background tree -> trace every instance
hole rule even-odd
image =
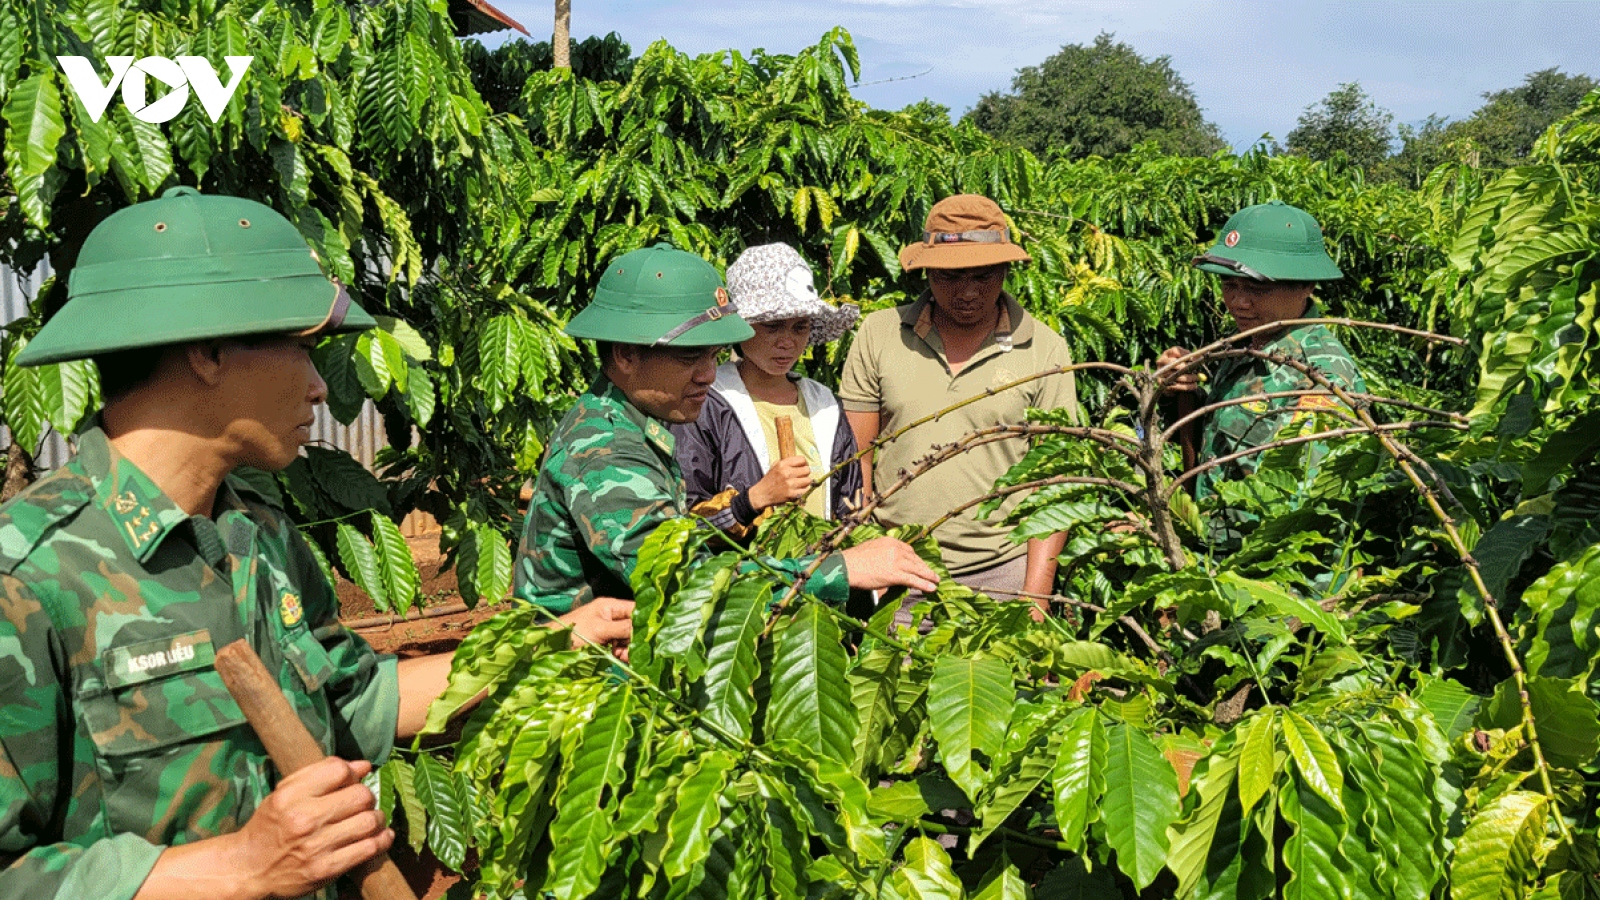
[[[93,218],[179,183],[260,198],[291,217],[384,327],[329,339],[315,351],[334,415],[347,421],[371,398],[391,428],[380,480],[324,447],[272,482],[317,543],[385,608],[404,610],[420,593],[398,518],[414,506],[437,514],[466,596],[505,597],[520,488],[538,467],[543,435],[593,373],[594,359],[560,332],[612,256],[665,239],[723,265],[750,243],[785,240],[806,254],[827,294],[882,309],[917,295],[926,280],[899,268],[896,253],[940,195],[982,190],[1006,208],[1034,262],[1007,278],[1011,294],[1072,344],[1091,426],[1045,412],[1025,427],[1040,443],[999,488],[1031,494],[1009,518],[1019,539],[1066,531],[1056,619],[942,584],[930,634],[892,633],[893,602],[863,623],[742,566],[737,549],[690,567],[708,533],[683,519],[652,536],[634,573],[637,629],[629,663],[571,647],[524,605],[474,629],[457,657],[455,685],[432,720],[488,690],[454,748],[399,749],[371,780],[385,815],[400,813],[412,848],[470,872],[474,897],[875,897],[1451,897],[1455,900],[1593,897],[1600,741],[1600,329],[1600,94],[1537,140],[1526,164],[1503,171],[1442,167],[1414,191],[1301,155],[1167,156],[1151,142],[1110,158],[1047,161],[926,104],[888,113],[857,101],[858,54],[842,28],[793,55],[724,51],[691,57],[657,41],[634,60],[618,38],[598,42],[595,59],[621,76],[550,71],[549,50],[462,48],[429,0],[336,4],[303,0],[0,3],[0,264],[26,272],[47,252],[59,283]],[[1128,370],[1174,344],[1201,348],[1230,331],[1212,277],[1188,264],[1235,209],[1276,196],[1316,215],[1345,278],[1318,289],[1330,313],[1382,326],[1339,325],[1375,395],[1311,414],[1352,432],[1316,466],[1286,438],[1263,454],[1256,475],[1196,504],[1174,478],[1176,428],[1158,406],[1164,375]],[[96,124],[66,92],[53,57],[67,49],[102,54],[257,55],[238,100],[217,124],[193,110],[157,127],[117,106]],[[94,405],[92,368],[6,366],[45,314],[50,289],[0,338],[0,415],[23,447],[74,425]],[[769,521],[757,547],[775,554],[861,538],[794,514]],[[1229,507],[1251,518],[1238,546],[1218,546],[1203,516]],[[831,380],[844,346],[807,358],[806,373]],[[1195,361],[1252,354],[1218,344]],[[976,443],[938,450],[948,465]]]
[[[1452,139],[1470,138],[1481,150],[1483,163],[1503,167],[1522,164],[1530,154],[1535,141],[1557,120],[1573,112],[1586,95],[1600,86],[1595,79],[1583,74],[1568,75],[1555,67],[1528,74],[1521,86],[1483,94],[1486,103],[1465,120],[1451,125],[1447,130]]]
[[[1536,142],[1554,122],[1576,110],[1586,94],[1600,87],[1600,82],[1584,74],[1570,75],[1553,68],[1528,74],[1521,86],[1482,94],[1487,102],[1466,119],[1452,122],[1442,115],[1431,115],[1418,126],[1398,125],[1400,150],[1369,173],[1382,180],[1399,182],[1418,189],[1431,172],[1442,164],[1463,164],[1475,167],[1506,168],[1526,164]]]
[[[1090,46],[1068,45],[1039,65],[1021,69],[1013,80],[1011,93],[989,92],[967,115],[967,119],[986,132],[1021,145],[1042,156],[1057,154],[1072,158],[1115,155],[1145,141],[1155,141],[1165,152],[1176,155],[1208,155],[1227,147],[1216,125],[1205,120],[1189,85],[1173,69],[1167,56],[1147,59],[1109,33],[1101,33]]]
[[[1341,85],[1316,104],[1307,107],[1286,139],[1286,147],[1289,152],[1318,161],[1331,161],[1341,153],[1350,164],[1370,172],[1389,156],[1392,140],[1393,114],[1380,107],[1355,81]]]
[[[1413,189],[1419,188],[1434,169],[1440,165],[1451,162],[1462,162],[1477,165],[1479,156],[1472,142],[1463,139],[1452,127],[1447,117],[1433,113],[1417,126],[1402,123],[1397,128],[1401,148],[1371,171],[1379,180],[1399,182]]]

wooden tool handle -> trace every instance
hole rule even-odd
[[[259,657],[246,641],[240,640],[226,646],[216,653],[215,666],[226,686],[283,777],[321,761],[326,755],[305,727],[276,680],[268,671]]]
[[[779,459],[786,459],[797,455],[796,445],[792,421],[789,415],[781,415],[774,418],[778,443]]]
[[[239,640],[220,649],[215,656],[215,666],[224,683],[264,746],[282,777],[319,762],[326,756],[290,704],[276,680],[246,641]],[[353,869],[363,900],[416,900],[416,895],[386,852]]]
[[[1197,465],[1197,443],[1195,434],[1194,421],[1183,423],[1179,430],[1179,438],[1182,451],[1183,464],[1185,471],[1192,469]],[[1181,419],[1193,413],[1196,407],[1196,399],[1193,392],[1182,392],[1177,395],[1177,417]],[[1185,489],[1194,494],[1196,479],[1190,479],[1185,482]]]

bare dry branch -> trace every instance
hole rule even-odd
[[[1175,421],[1163,431],[1163,437],[1169,441],[1185,425],[1223,408],[1259,401],[1313,396],[1332,397],[1332,393],[1319,389],[1260,393],[1211,404],[1199,408]],[[1407,401],[1366,393],[1351,392],[1351,396],[1360,401],[1376,405],[1391,406],[1435,417],[1448,419],[1465,424],[1470,420],[1463,414],[1436,409]]]
[[[1186,481],[1206,471],[1240,459],[1262,454],[1275,449],[1338,438],[1379,433],[1404,432],[1440,428],[1464,431],[1470,427],[1463,423],[1424,420],[1411,422],[1376,424],[1370,427],[1364,424],[1346,428],[1325,430],[1310,434],[1274,440],[1260,445],[1209,460],[1183,473],[1175,479],[1167,492],[1168,497]]]
[[[887,435],[881,435],[865,447],[859,448],[856,454],[833,468],[817,482],[837,474],[846,466],[905,434],[914,428],[940,419],[981,400],[1053,375],[1094,370],[1108,371],[1120,376],[1130,375],[1133,370],[1113,363],[1097,362],[1087,362],[1053,367],[1025,376],[1004,384],[988,388],[942,409],[908,423]]]
[[[835,534],[869,519],[886,500],[932,469],[977,447],[1003,440],[1040,435],[1060,435],[1085,438],[1133,460],[1137,452],[1123,444],[1132,444],[1136,449],[1137,441],[1111,430],[1076,426],[1022,425],[999,425],[977,430],[952,443],[935,448],[933,452],[917,461],[913,468],[902,472],[897,480],[885,489],[874,493],[861,508],[841,520],[841,525],[825,539],[824,544]]]
[[[1241,343],[1248,345],[1258,338],[1273,336],[1289,327],[1306,324],[1328,324],[1383,331],[1421,338],[1432,343],[1446,343],[1462,347],[1468,345],[1464,339],[1385,323],[1377,323],[1345,318],[1319,317],[1278,321],[1229,335],[1189,353],[1168,365],[1154,369],[1158,381],[1164,388],[1177,376],[1183,374],[1214,356],[1217,351],[1226,351]]]

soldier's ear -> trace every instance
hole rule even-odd
[[[620,373],[631,376],[638,368],[645,349],[635,345],[619,343],[611,343],[609,347],[611,356],[608,362]]]
[[[220,342],[219,341],[196,342],[185,345],[185,358],[194,377],[206,386],[215,386],[221,382],[223,375],[223,354]]]

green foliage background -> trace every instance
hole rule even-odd
[[[3,337],[0,413],[30,452],[47,428],[70,431],[95,404],[92,368],[8,365],[60,296],[83,235],[108,212],[178,183],[254,197],[284,212],[385,327],[318,348],[334,414],[347,422],[371,398],[391,425],[380,478],[322,447],[273,481],[323,551],[388,609],[416,603],[417,575],[394,523],[413,507],[439,515],[467,597],[505,596],[517,489],[537,468],[543,435],[593,369],[585,351],[559,333],[611,256],[664,239],[725,266],[747,244],[787,240],[811,260],[828,295],[878,309],[921,291],[894,259],[935,198],[961,190],[990,194],[1011,214],[1034,261],[1008,287],[1084,358],[1143,365],[1169,345],[1201,346],[1227,333],[1212,281],[1186,263],[1236,208],[1277,196],[1316,215],[1347,278],[1323,294],[1332,314],[1454,333],[1462,350],[1385,332],[1345,331],[1377,393],[1468,416],[1464,430],[1420,425],[1403,439],[1431,478],[1422,497],[1373,437],[1345,441],[1314,472],[1297,452],[1273,453],[1257,477],[1202,507],[1062,483],[1033,495],[1014,514],[1019,536],[1068,531],[1060,584],[1069,614],[1035,626],[1022,606],[943,587],[924,636],[792,598],[730,551],[697,568],[684,563],[703,535],[685,523],[660,530],[635,571],[637,641],[626,669],[536,627],[536,612],[517,609],[472,632],[435,720],[489,688],[453,751],[407,751],[374,778],[382,804],[450,866],[476,859],[473,890],[489,895],[868,896],[1582,897],[1593,891],[1600,713],[1595,688],[1600,420],[1593,389],[1600,281],[1600,95],[1547,131],[1520,168],[1437,167],[1414,189],[1371,183],[1349,166],[1265,154],[1172,157],[1147,144],[1115,157],[1054,161],[926,113],[874,111],[850,97],[857,50],[841,29],[794,56],[730,51],[693,58],[657,43],[635,58],[617,40],[587,44],[576,72],[551,72],[521,44],[490,53],[452,37],[441,2],[0,0],[0,139],[6,171],[0,262],[26,272],[47,252],[60,277]],[[55,54],[257,56],[229,114],[213,125],[196,106],[162,127],[140,123],[119,106],[94,124],[64,90]],[[1139,484],[1163,479],[1054,435],[1007,478],[1105,476]],[[1107,377],[1084,385],[1098,424],[1133,436],[1130,409]],[[783,519],[760,539],[768,552],[796,553],[821,537],[818,523]],[[1105,527],[1126,517],[1174,520],[1184,566],[1144,534]],[[1218,542],[1205,522],[1230,510],[1249,514],[1236,537]],[[832,377],[845,346],[805,361],[813,376]]]

